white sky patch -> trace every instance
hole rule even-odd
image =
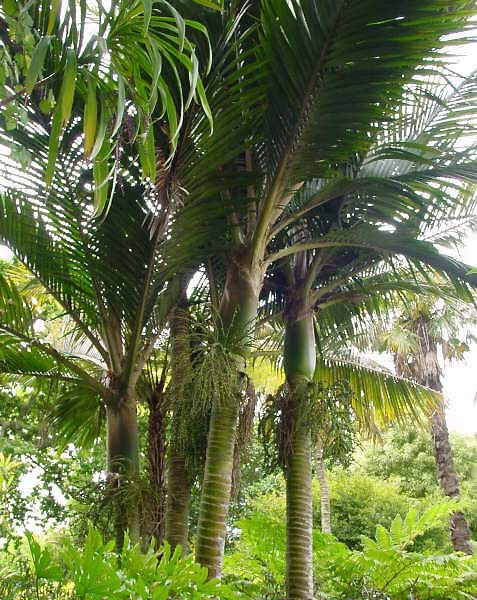
[[[6,246],[0,245],[0,259],[7,260],[9,261],[10,260],[13,258],[13,254]]]

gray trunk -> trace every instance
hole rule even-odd
[[[445,416],[445,406],[443,401],[435,409],[429,418],[438,482],[444,494],[452,498],[459,498],[459,491],[458,478],[453,461],[452,452]],[[416,355],[411,366],[404,361],[396,361],[397,366],[402,365],[398,370],[398,374],[406,377],[410,375],[419,383],[442,394],[443,389],[437,351],[438,343],[429,333],[429,326],[427,321],[424,319],[417,323],[415,333],[419,336],[420,344],[420,350]],[[472,554],[471,537],[469,526],[462,512],[458,511],[451,515],[449,522],[450,536],[454,551],[459,551],[468,554]]]
[[[331,526],[331,514],[330,493],[326,468],[323,459],[323,449],[317,444],[315,454],[315,461],[316,475],[319,483],[320,489],[321,519],[321,529],[323,533],[331,534],[332,531]]]

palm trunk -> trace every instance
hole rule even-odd
[[[230,500],[234,451],[238,416],[238,403],[231,401],[223,405],[214,407],[211,415],[204,475],[199,514],[196,556],[197,561],[202,565],[207,567],[209,578],[220,578],[221,574],[225,542],[226,524]]]
[[[323,458],[323,449],[318,445],[316,445],[315,459],[316,475],[319,483],[320,491],[321,519],[321,529],[323,533],[331,534],[331,512],[330,493],[326,469]]]
[[[179,439],[182,424],[178,422],[188,413],[184,408],[184,403],[188,406],[191,400],[190,395],[190,384],[192,372],[190,340],[190,319],[189,310],[185,299],[185,289],[183,289],[182,300],[176,308],[170,322],[171,338],[171,388],[176,396],[174,400],[173,429],[172,438],[169,446],[167,476],[167,500],[165,534],[166,539],[173,549],[180,545],[184,554],[188,553],[189,507],[192,478],[187,467],[185,455]]]
[[[148,399],[149,411],[148,440],[149,477],[151,489],[149,524],[148,531],[146,536],[147,540],[154,538],[158,547],[164,539],[165,519],[165,469],[166,447],[166,433],[167,425],[165,400],[163,391],[155,390]]]
[[[138,474],[138,435],[136,405],[136,400],[131,392],[117,395],[116,401],[109,404],[106,411],[107,421],[107,454],[108,478],[114,495],[116,539],[118,548],[122,547],[125,530],[129,531],[130,539],[134,542],[139,541],[140,531],[138,503],[132,492],[134,480]]]
[[[184,458],[177,452],[171,449],[168,464],[168,488],[166,520],[165,538],[173,549],[180,545],[184,555],[187,553],[188,543],[189,517],[189,511],[191,488],[191,479],[188,472]]]
[[[247,384],[244,393],[244,401],[240,409],[238,420],[237,434],[234,451],[234,455],[232,475],[232,488],[231,495],[234,500],[238,498],[241,486],[242,464],[247,458],[248,443],[252,434],[255,414],[258,398],[255,388],[251,379],[247,377]]]
[[[459,498],[459,492],[458,479],[452,457],[452,451],[445,416],[445,409],[443,405],[431,415],[430,424],[438,480],[445,495],[452,498]],[[472,554],[471,537],[469,526],[464,515],[460,510],[451,515],[449,523],[451,541],[454,551],[462,552],[469,555]]]
[[[309,383],[313,377],[316,361],[316,353],[312,313],[305,314],[286,318],[286,325],[284,355],[284,365],[286,377],[290,392],[289,402],[286,416],[287,422],[286,426],[289,437],[289,448],[286,465],[287,533],[286,571],[287,600],[313,600],[312,529],[312,495],[311,438],[309,425],[303,413],[307,400]]]
[[[199,514],[196,559],[200,564],[207,567],[209,578],[221,577],[225,541],[226,525],[230,500],[234,452],[240,403],[240,395],[237,390],[237,395],[231,394],[228,399],[214,398],[209,428],[204,475]],[[247,267],[246,260],[238,262],[232,260],[230,264],[220,308],[220,315],[226,341],[246,351],[250,343],[253,322],[256,317],[261,279]],[[237,380],[229,382],[231,386],[239,387],[241,365],[237,363]]]
[[[453,498],[460,498],[458,479],[452,457],[452,451],[445,416],[445,406],[443,402],[430,416],[430,427],[438,481],[443,493],[447,496]],[[437,341],[429,335],[427,321],[423,320],[418,325],[416,329],[420,339],[421,347],[420,355],[412,372],[417,382],[430,388],[441,394],[443,389],[440,377],[440,371],[437,352]],[[449,522],[450,536],[454,551],[460,551],[466,554],[472,554],[471,538],[469,526],[462,512],[458,511],[451,515]],[[407,373],[401,373],[398,367],[399,374],[407,375]]]

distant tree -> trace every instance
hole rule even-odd
[[[416,297],[404,304],[400,315],[390,330],[382,335],[384,347],[392,351],[397,373],[403,376],[411,378],[421,384],[442,394],[443,388],[441,379],[442,373],[439,357],[439,349],[445,358],[460,358],[468,348],[467,342],[459,340],[459,333],[469,320],[466,316],[467,307],[457,304],[433,302],[427,297]],[[458,478],[454,463],[445,414],[445,401],[441,394],[438,405],[429,407],[429,422],[438,480],[444,494],[452,498],[460,497]],[[453,548],[471,555],[470,532],[466,519],[461,511],[457,511],[450,518],[450,532]]]

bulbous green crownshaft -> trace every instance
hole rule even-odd
[[[308,382],[313,379],[316,366],[316,351],[315,336],[313,322],[313,315],[311,312],[298,318],[285,319],[284,365],[285,376],[289,385],[295,383]]]

